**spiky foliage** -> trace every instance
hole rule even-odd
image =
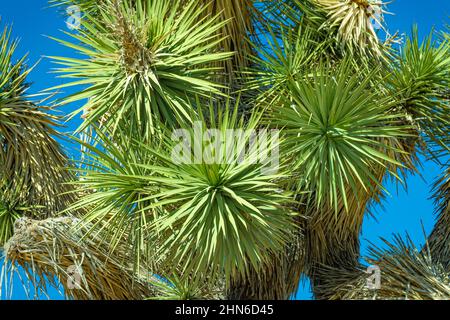
[[[208,6],[197,8],[195,2],[183,5],[178,1],[137,0],[133,6],[125,2],[111,1],[99,7],[101,18],[86,15],[82,22],[79,34],[70,34],[78,44],[59,41],[66,46],[72,48],[85,55],[87,59],[76,59],[60,57],[52,57],[56,62],[65,66],[57,70],[61,77],[78,80],[58,87],[61,88],[82,84],[88,86],[83,90],[64,99],[64,104],[89,98],[85,105],[76,113],[83,112],[84,123],[78,130],[82,130],[91,125],[101,125],[113,130],[125,123],[137,132],[148,138],[154,133],[160,121],[169,126],[174,126],[179,122],[192,121],[189,100],[196,95],[204,95],[219,94],[219,85],[208,80],[216,70],[211,64],[228,59],[232,53],[222,52],[215,52],[217,43],[224,38],[215,32],[226,25],[226,21],[219,22],[217,17],[203,15]]]
[[[276,136],[266,135],[257,141],[261,147],[253,148],[251,143],[258,121],[258,115],[245,122],[237,116],[237,106],[233,112],[229,111],[215,113],[211,104],[209,118],[200,118],[197,129],[182,129],[189,144],[187,150],[197,157],[200,148],[200,158],[181,158],[171,152],[181,145],[167,136],[160,147],[123,140],[119,146],[117,141],[109,143],[102,137],[104,151],[92,148],[93,153],[88,155],[92,161],[90,167],[82,170],[83,176],[78,183],[87,194],[75,206],[88,208],[87,221],[104,221],[107,214],[115,212],[108,222],[109,230],[116,229],[120,233],[112,240],[113,244],[124,229],[124,222],[139,218],[140,223],[131,227],[137,235],[131,240],[135,243],[158,243],[160,256],[164,256],[164,268],[183,275],[198,274],[202,271],[207,273],[213,283],[223,271],[227,280],[239,275],[245,276],[250,267],[257,270],[268,261],[267,257],[281,249],[286,242],[286,234],[293,227],[288,206],[291,198],[281,190],[276,182],[284,177],[284,172],[270,173],[270,164],[260,160],[258,152],[264,147],[276,147]],[[206,139],[208,125],[215,130],[214,137]],[[222,144],[216,145],[211,139],[221,139]],[[230,129],[241,129],[236,136]]]
[[[298,21],[299,27],[296,33],[281,30],[278,34],[272,32],[268,52],[262,52],[263,59],[257,59],[263,71],[256,74],[255,87],[263,90],[258,99],[261,105],[268,105],[269,113],[273,111],[272,122],[278,124],[291,139],[285,139],[293,149],[292,155],[298,163],[297,168],[303,161],[303,166],[308,164],[308,158],[301,152],[307,152],[310,164],[317,166],[314,171],[301,168],[290,182],[302,184],[297,190],[312,191],[310,200],[318,199],[323,205],[312,205],[307,211],[310,218],[301,226],[305,231],[305,265],[291,264],[293,271],[301,269],[314,279],[313,284],[321,282],[315,274],[316,265],[324,264],[338,266],[344,262],[351,269],[358,264],[359,250],[359,236],[363,219],[371,201],[379,201],[383,194],[382,181],[389,175],[397,177],[397,171],[414,170],[415,152],[412,127],[408,129],[402,113],[392,110],[397,108],[398,100],[382,91],[386,80],[380,76],[381,69],[376,68],[370,73],[363,67],[354,66],[348,61],[341,64],[340,71],[322,71],[320,61],[331,45],[328,40],[319,41],[316,31],[312,30],[309,21],[304,17]],[[355,156],[356,159],[364,159],[362,167],[351,165],[351,159],[342,160],[346,153],[339,152],[334,156],[327,151],[334,146],[326,139],[320,140],[323,130],[313,129],[322,122],[323,128],[330,127],[333,122],[339,127],[339,121],[328,116],[334,114],[326,112],[336,110],[346,104],[351,116],[366,115],[369,122],[378,123],[375,127],[366,123],[361,125],[363,140],[356,138],[353,143],[359,148],[364,139],[374,151],[376,156]],[[345,150],[359,152],[347,144],[345,137],[352,140],[351,133],[343,133],[343,138],[337,136],[334,150],[341,144]],[[353,119],[348,121],[348,127],[357,131],[357,124],[362,121]],[[365,180],[360,187],[361,180],[353,175],[355,171],[363,172]],[[315,190],[322,182],[324,189],[320,196]],[[299,102],[308,106],[298,112],[296,108]],[[314,158],[314,150],[321,152],[324,158]],[[318,111],[314,114],[311,101],[315,101]],[[379,129],[377,138],[368,132],[369,127],[374,133]],[[302,134],[306,127],[313,136]],[[334,164],[326,160],[327,154],[332,157]],[[341,121],[346,119],[345,113],[340,112]],[[301,92],[295,85],[304,89],[302,95],[294,92]],[[354,112],[354,104],[359,107],[360,112]],[[267,283],[260,286],[268,289],[271,285]],[[321,176],[307,177],[315,172]],[[380,105],[386,106],[384,111],[378,109]],[[330,174],[342,181],[334,181]],[[259,285],[249,285],[251,290]],[[388,130],[384,125],[383,121],[390,126]],[[288,292],[284,297],[288,298],[292,292]],[[370,113],[378,115],[371,118]],[[312,181],[312,185],[308,186],[308,181]],[[321,79],[328,79],[321,84]],[[315,135],[319,140],[312,139]],[[317,141],[322,141],[322,147]]]
[[[48,107],[40,107],[34,104],[26,94],[27,87],[26,78],[31,71],[25,66],[26,56],[14,62],[12,58],[19,42],[11,40],[11,29],[5,28],[0,37],[0,180],[2,214],[2,219],[0,243],[4,242],[12,233],[12,225],[15,219],[19,216],[19,212],[38,218],[44,218],[55,214],[64,208],[67,202],[72,200],[72,196],[60,196],[61,193],[70,189],[63,184],[72,178],[65,168],[67,160],[53,136],[58,135],[54,127],[58,118],[49,113],[53,110]],[[34,210],[21,210],[26,207],[34,207]]]
[[[437,155],[448,152],[450,144],[449,139],[450,108],[447,91],[450,83],[450,44],[449,40],[444,40],[439,44],[433,41],[433,33],[426,37],[424,41],[420,44],[417,28],[414,28],[411,37],[407,39],[406,43],[395,63],[388,85],[393,92],[399,93],[400,104],[407,114],[407,118],[415,125],[420,135],[424,136],[428,151],[433,155]]]
[[[277,124],[287,137],[283,154],[290,154],[294,160],[293,169],[298,169],[290,181],[301,191],[311,191],[310,196],[303,199],[310,203],[305,213],[311,217],[301,225],[305,232],[305,258],[302,265],[291,263],[291,274],[299,270],[306,272],[314,279],[313,284],[321,282],[315,274],[315,266],[323,264],[338,266],[344,262],[351,269],[358,264],[359,250],[359,236],[363,219],[372,200],[379,201],[383,194],[382,181],[389,175],[398,178],[397,171],[414,170],[415,150],[409,143],[414,132],[407,124],[402,113],[397,110],[398,99],[383,92],[385,79],[378,68],[370,72],[363,66],[355,66],[348,60],[336,67],[331,58],[328,68],[319,62],[332,47],[326,35],[322,37],[311,27],[311,11],[310,17],[292,18],[299,26],[295,32],[283,28],[271,33],[267,49],[261,52],[262,58],[255,59],[262,70],[255,72],[254,88],[262,90],[257,100],[259,106],[267,106],[272,124]],[[243,292],[271,292],[271,282],[261,282],[255,277],[244,290],[237,285],[235,290]],[[326,139],[328,129],[332,130],[334,124],[340,132],[334,138]],[[349,132],[340,131],[340,127],[348,119]],[[350,119],[359,115],[368,121]],[[352,159],[365,159],[357,164],[352,164]],[[369,149],[357,149],[366,142]],[[293,292],[284,292],[284,298],[288,298]],[[362,155],[371,149],[372,155]],[[336,112],[341,108],[349,112]],[[341,145],[346,152],[338,150]],[[361,134],[357,134],[360,123]],[[362,181],[358,171],[364,176]]]
[[[221,287],[211,289],[211,286],[208,286],[206,282],[202,281],[200,283],[198,279],[187,277],[180,277],[176,275],[172,275],[171,277],[161,279],[156,283],[155,281],[155,286],[157,290],[157,295],[150,299],[161,300],[194,300],[217,299],[223,298],[223,288]]]
[[[221,75],[218,79],[231,84],[236,79],[237,73],[245,69],[249,64],[249,55],[253,51],[249,41],[250,36],[255,35],[255,21],[262,16],[256,6],[255,1],[251,0],[217,0],[213,1],[205,0],[200,1],[195,1],[195,5],[203,12],[197,17],[198,21],[202,21],[205,17],[217,17],[218,21],[226,22],[220,29],[212,31],[221,39],[217,46],[221,51],[232,53],[232,58],[224,61],[218,61],[213,64],[222,70]],[[96,15],[102,6],[110,4],[109,0],[50,0],[51,3],[57,6],[67,7],[73,5],[78,5],[82,12]],[[182,6],[191,5],[193,1],[183,0],[167,0],[177,6],[182,1]],[[131,0],[124,0],[131,6],[139,5],[139,1]]]
[[[393,242],[384,241],[386,249],[373,246],[369,249],[370,257],[366,259],[369,264],[377,266],[381,271],[381,288],[374,289],[368,288],[369,276],[365,270],[366,267],[356,265],[352,268],[341,268],[346,265],[343,261],[339,266],[321,265],[316,271],[324,281],[315,287],[316,295],[324,299],[411,299],[415,300],[450,299],[449,264],[448,239],[450,233],[448,219],[448,169],[434,186],[437,210],[439,214],[438,221],[424,246],[420,251],[408,237],[405,241],[396,235]]]
[[[335,68],[328,69],[324,64],[316,71],[309,71],[306,65],[298,69],[298,74],[288,77],[282,72],[285,68],[273,68],[274,80],[269,90],[270,94],[282,93],[281,97],[271,100],[267,109],[271,123],[281,128],[284,139],[281,152],[291,159],[292,180],[289,187],[301,192],[310,191],[307,195],[299,195],[307,205],[298,209],[309,218],[299,222],[304,230],[305,257],[296,263],[289,263],[286,270],[282,270],[283,263],[274,258],[276,271],[268,270],[264,274],[280,275],[297,273],[299,278],[300,272],[306,272],[316,284],[320,283],[315,270],[321,264],[336,266],[346,264],[350,270],[359,262],[359,236],[363,219],[371,199],[378,200],[384,189],[381,184],[387,174],[398,178],[397,170],[403,170],[403,164],[412,167],[408,152],[401,144],[409,135],[409,128],[401,123],[402,114],[391,112],[397,102],[379,90],[381,82],[373,81],[377,76],[376,72],[358,74],[348,61]],[[287,285],[279,285],[277,290],[272,290],[273,280],[265,282],[256,276],[244,286],[236,284],[232,293],[243,292],[243,298],[251,298],[253,293],[259,293],[253,297],[274,297],[287,299],[297,287]],[[280,65],[289,68],[291,61],[285,60]],[[288,246],[285,257],[295,254]]]
[[[265,15],[266,21],[271,25],[276,27],[280,24],[284,27],[297,28],[301,26],[314,32],[314,37],[320,44],[326,44],[324,52],[331,57],[339,59],[348,54],[352,54],[353,58],[357,61],[360,55],[377,59],[387,56],[391,43],[396,41],[396,36],[388,36],[386,41],[382,42],[377,34],[377,28],[385,30],[383,15],[387,13],[384,9],[386,4],[381,1],[361,0],[287,0],[279,2],[266,1],[268,14]],[[266,15],[273,18],[268,20]]]
[[[399,55],[378,40],[372,24],[379,24],[372,8],[383,8],[383,3],[364,0],[307,0],[263,1],[263,5],[254,1],[106,0],[90,8],[91,0],[58,0],[67,4],[78,3],[86,14],[73,43],[62,43],[86,55],[85,59],[57,58],[62,76],[76,81],[63,86],[85,85],[84,89],[62,101],[68,103],[88,99],[81,109],[85,120],[79,131],[89,128],[93,134],[83,145],[84,156],[73,183],[82,197],[67,209],[86,213],[73,229],[46,226],[45,239],[60,237],[63,241],[49,246],[64,255],[55,263],[55,251],[41,250],[37,260],[22,250],[17,261],[35,260],[41,276],[56,276],[65,281],[64,269],[54,264],[77,261],[76,265],[88,270],[86,291],[73,298],[140,298],[146,291],[140,287],[130,294],[129,279],[140,281],[142,273],[159,275],[147,281],[156,283],[156,298],[188,299],[203,298],[287,299],[295,290],[302,272],[310,278],[316,298],[372,298],[374,293],[365,291],[359,252],[359,236],[363,219],[371,203],[380,201],[384,193],[383,181],[414,169],[418,145],[434,156],[448,152],[448,33],[436,44],[428,39],[421,46],[415,34]],[[429,240],[430,246],[419,251],[408,242],[398,240],[386,250],[376,249],[372,261],[386,270],[387,285],[376,298],[448,298],[447,201],[447,184],[444,177],[439,186],[439,221]],[[191,127],[194,120],[200,120],[200,128],[213,127],[228,142],[227,129],[279,128],[282,132],[281,159],[287,162],[278,173],[263,174],[264,165],[250,161],[214,162],[211,158],[226,153],[229,144],[217,145]],[[243,119],[221,102],[224,92],[232,92],[242,84],[233,81],[236,74],[245,74],[250,60],[253,68],[244,101],[237,105]],[[0,208],[7,227],[23,204],[5,191]],[[183,162],[171,150],[195,151],[199,148],[213,153],[199,161]],[[231,144],[241,150],[254,145],[253,134],[244,131]],[[170,136],[172,128],[183,128],[182,143]],[[86,265],[77,260],[81,251],[96,263]],[[111,269],[106,278],[96,279],[91,275],[106,269]],[[50,243],[35,237],[34,226],[30,232],[33,243]],[[250,148],[249,159],[256,159],[260,152]],[[101,293],[103,284],[115,289]],[[261,107],[266,121],[259,121]],[[228,81],[229,89],[218,85]],[[114,258],[111,266],[105,254]]]
[[[69,211],[77,211],[84,210],[83,220],[95,226],[107,222],[102,228],[92,230],[100,233],[113,252],[120,242],[127,242],[131,245],[129,254],[132,259],[136,261],[136,268],[140,265],[142,259],[147,260],[150,253],[145,243],[148,236],[148,224],[153,221],[158,214],[158,209],[144,210],[147,206],[154,202],[147,200],[148,196],[154,192],[145,177],[153,175],[155,171],[144,168],[142,164],[154,164],[154,156],[144,148],[137,141],[130,141],[129,136],[125,131],[119,131],[114,135],[114,139],[106,133],[97,130],[95,135],[90,136],[89,143],[77,140],[83,147],[83,160],[73,169],[80,178],[72,182],[80,196],[78,200],[69,206]]]
[[[283,28],[277,32],[268,26],[268,33],[265,38],[267,45],[263,47],[256,46],[257,55],[251,57],[255,65],[254,69],[250,73],[250,78],[248,82],[249,89],[257,90],[258,95],[256,101],[257,104],[263,106],[277,104],[276,100],[286,96],[289,83],[294,80],[304,80],[321,58],[324,58],[323,51],[324,44],[316,41],[314,37],[314,32],[307,27],[300,25],[297,31],[294,31],[289,28]]]
[[[203,163],[180,164],[167,154],[160,155],[161,166],[154,167],[155,175],[147,180],[161,185],[161,192],[151,197],[158,200],[157,205],[163,205],[167,213],[159,218],[156,224],[158,231],[166,236],[163,248],[172,261],[180,261],[184,272],[191,271],[211,270],[212,276],[217,272],[223,272],[227,281],[238,275],[245,277],[250,267],[257,270],[270,261],[267,256],[280,250],[286,242],[286,234],[292,228],[291,217],[287,205],[291,200],[275,182],[283,177],[283,172],[270,172],[269,167],[265,173],[265,159],[259,158],[264,147],[272,148],[277,141],[272,137],[258,140],[258,152],[252,148],[252,133],[256,128],[257,118],[252,118],[246,123],[237,119],[237,106],[234,112],[219,113],[217,122],[212,115],[210,126],[217,130],[214,139],[222,139],[222,145],[216,145],[212,153],[214,160],[204,153]],[[245,128],[238,137],[231,135],[229,129]],[[203,140],[201,143],[202,151],[207,152],[211,142]],[[194,144],[198,143],[202,136],[191,130]],[[236,157],[246,151],[242,162]],[[225,155],[231,158],[221,158],[217,155]],[[196,145],[191,150],[195,152]]]
[[[128,245],[122,243],[112,255],[107,245],[94,235],[86,237],[87,231],[91,229],[88,225],[74,232],[74,227],[79,227],[80,222],[77,218],[65,217],[37,221],[29,219],[20,219],[16,221],[14,235],[5,246],[5,257],[7,262],[3,267],[5,272],[18,272],[17,266],[22,267],[29,279],[33,279],[33,285],[37,293],[47,291],[48,286],[63,287],[65,296],[70,299],[93,300],[114,300],[143,299],[156,295],[156,287],[151,283],[159,283],[158,279],[144,272],[139,275],[135,274],[128,257]],[[1,287],[7,286],[7,277],[2,277]]]
[[[349,189],[356,195],[361,192],[372,193],[375,186],[381,188],[381,182],[374,175],[374,171],[379,165],[389,168],[388,164],[402,166],[395,159],[388,156],[388,152],[392,150],[400,152],[384,142],[384,138],[393,139],[407,137],[407,128],[398,121],[402,114],[392,113],[392,102],[390,97],[384,98],[371,83],[372,74],[362,77],[356,74],[348,62],[344,62],[339,68],[328,70],[323,66],[307,81],[294,81],[289,84],[289,97],[280,107],[274,108],[270,119],[274,125],[284,128],[283,132],[286,138],[284,145],[288,154],[292,156],[292,170],[300,176],[295,185],[296,190],[310,190],[314,192],[313,200],[318,208],[327,205],[337,210],[340,201],[348,208],[347,194]],[[396,176],[396,171],[390,171],[392,175]]]
[[[4,184],[0,189],[0,245],[2,245],[13,235],[14,229],[14,222],[25,213],[30,209],[25,206],[22,206],[20,199],[20,195],[16,188],[9,189],[5,182]]]
[[[333,275],[333,277],[327,277],[328,281],[316,289],[322,291],[321,296],[328,299],[353,299],[410,300],[437,300],[450,299],[450,289],[449,274],[441,264],[433,262],[426,250],[422,252],[414,246],[410,239],[404,240],[397,236],[393,242],[384,241],[387,248],[383,249],[376,247],[371,248],[371,258],[367,261],[372,265],[380,267],[381,285],[380,289],[372,289],[368,287],[369,276],[364,270],[364,266],[354,270],[333,270],[325,267],[320,271]]]

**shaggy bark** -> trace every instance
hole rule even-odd
[[[435,198],[438,216],[436,224],[428,240],[428,245],[433,261],[440,263],[450,272],[450,169],[448,169],[441,179],[438,180],[435,185]]]
[[[128,253],[130,249],[125,245],[119,245],[112,254],[107,245],[94,233],[88,233],[89,227],[83,227],[80,231],[75,231],[80,221],[75,218],[66,217],[62,218],[51,218],[39,221],[24,218],[16,221],[14,235],[5,246],[5,255],[12,272],[17,266],[21,266],[31,279],[38,281],[33,283],[36,290],[45,292],[48,285],[52,285],[57,288],[61,283],[66,298],[80,300],[139,300],[154,297],[157,291],[150,281],[158,281],[150,277],[148,272],[137,276],[129,262]]]

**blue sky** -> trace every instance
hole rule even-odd
[[[13,34],[21,40],[17,55],[29,54],[30,65],[39,62],[28,79],[33,85],[30,92],[35,93],[63,82],[48,71],[54,67],[46,56],[74,56],[73,52],[61,46],[45,36],[55,36],[59,38],[67,38],[61,31],[67,31],[64,19],[55,8],[50,8],[45,0],[28,0],[10,1],[2,0],[0,6],[1,26],[13,24]],[[383,203],[384,208],[376,208],[376,220],[367,216],[364,222],[361,245],[362,253],[366,252],[369,241],[382,246],[379,236],[390,240],[393,234],[397,233],[404,234],[408,232],[414,242],[418,245],[424,244],[424,236],[421,224],[428,235],[434,225],[433,205],[429,198],[431,184],[439,173],[439,168],[431,162],[426,162],[421,170],[422,178],[418,176],[411,176],[407,178],[408,192],[402,189],[397,190],[395,186],[387,184],[387,188],[391,194]],[[388,6],[388,11],[396,14],[386,16],[388,28],[392,34],[397,30],[401,33],[409,34],[413,23],[418,24],[421,37],[428,34],[433,27],[440,31],[446,23],[450,23],[450,0],[396,0]],[[295,298],[302,299],[308,299],[312,296],[306,281]],[[20,299],[25,298],[23,291],[17,283],[13,298]],[[74,110],[76,106],[64,107],[64,114]],[[76,123],[70,123],[65,130],[70,131],[76,127]],[[58,297],[57,292],[52,292],[50,296],[54,299]]]

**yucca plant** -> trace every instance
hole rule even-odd
[[[54,113],[51,107],[38,106],[34,101],[39,97],[27,95],[28,84],[25,79],[32,69],[26,67],[26,56],[14,61],[14,55],[18,42],[11,39],[11,28],[5,28],[0,36],[0,178],[2,217],[2,223],[0,240],[2,244],[11,236],[14,221],[21,215],[26,215],[41,219],[58,214],[74,197],[62,194],[71,189],[65,183],[73,179],[66,169],[67,159],[54,137],[58,135],[57,129],[59,118]]]
[[[340,299],[353,300],[357,299],[372,300],[437,300],[448,299],[450,295],[450,289],[449,274],[440,263],[433,261],[426,245],[422,253],[412,242],[409,238],[405,240],[397,235],[392,243],[384,240],[387,248],[383,249],[374,246],[370,248],[369,264],[379,267],[381,287],[377,289],[368,286],[369,276],[366,271],[367,267],[363,266],[353,270],[323,268],[322,272],[332,273],[333,277],[327,277],[327,282],[316,289],[322,291],[321,296],[328,299]]]
[[[197,7],[193,1],[183,6],[181,2],[159,1],[147,0],[131,4],[121,1],[109,1],[98,7],[99,13],[95,16],[86,15],[81,24],[82,28],[79,34],[70,34],[75,40],[82,43],[76,44],[60,41],[63,44],[85,55],[88,59],[76,59],[61,57],[53,57],[54,61],[64,67],[57,69],[61,77],[77,80],[52,89],[60,89],[68,86],[87,85],[84,90],[64,99],[64,104],[89,98],[83,107],[72,116],[83,113],[84,122],[78,131],[82,131],[91,125],[103,126],[114,131],[125,122],[140,134],[149,139],[156,130],[159,123],[173,127],[180,122],[192,121],[189,101],[200,95],[220,94],[221,85],[210,80],[216,69],[210,64],[231,58],[231,52],[218,52],[217,45],[224,37],[215,33],[227,23],[219,20],[216,16],[204,17],[203,13],[208,7]]]
[[[413,124],[421,137],[426,142],[425,147],[432,156],[439,157],[441,153],[448,154],[449,137],[449,115],[450,108],[448,96],[450,61],[449,51],[450,47],[448,40],[444,38],[439,42],[433,40],[433,34],[428,35],[421,44],[419,40],[417,26],[412,31],[411,37],[407,39],[404,47],[398,57],[394,61],[392,73],[387,82],[389,90],[399,93],[400,102],[408,121]]]
[[[1,227],[0,232],[0,244],[4,244],[10,239],[14,232],[14,224],[16,220],[23,216],[28,212],[30,212],[30,208],[27,207],[21,203],[20,194],[17,190],[17,186],[16,188],[9,186],[4,183],[1,189],[2,196],[0,202],[0,223]]]
[[[214,112],[214,106],[210,104],[208,117],[200,117],[195,123],[199,128],[180,127],[187,140],[182,149],[186,154],[180,156],[174,153],[181,142],[173,141],[169,134],[164,134],[159,144],[151,144],[137,140],[131,142],[125,138],[112,140],[104,135],[99,135],[101,147],[87,146],[86,161],[80,170],[77,192],[86,193],[69,209],[76,211],[87,209],[85,221],[96,223],[108,221],[108,231],[115,230],[112,240],[112,248],[130,233],[135,235],[129,238],[136,249],[136,257],[147,250],[146,246],[159,246],[158,256],[164,257],[162,269],[183,274],[201,274],[207,271],[212,281],[217,281],[216,276],[223,274],[228,281],[237,275],[244,276],[250,269],[257,269],[267,262],[268,255],[281,250],[286,243],[286,232],[293,228],[292,218],[289,209],[290,198],[276,183],[285,178],[284,171],[265,175],[266,170],[270,173],[269,163],[261,163],[258,152],[261,148],[252,149],[251,140],[260,116],[256,115],[244,122],[244,117],[238,116],[238,107],[224,107],[225,111]],[[217,146],[204,137],[214,128],[215,139],[221,139],[222,144]],[[259,141],[262,148],[266,142],[271,147],[275,147],[275,138],[265,134],[266,141]],[[232,129],[240,130],[236,134],[229,135]],[[193,157],[198,157],[198,147],[201,153],[200,159]],[[216,230],[206,229],[206,224]],[[231,256],[235,259],[225,259]]]
[[[376,28],[384,29],[385,3],[367,0],[201,1],[177,0],[51,0],[57,6],[78,5],[82,13],[80,28],[69,34],[71,41],[55,40],[85,57],[81,58],[50,57],[58,66],[55,73],[67,82],[51,90],[75,87],[76,93],[61,98],[54,104],[61,106],[80,102],[82,107],[67,118],[82,117],[82,123],[71,139],[83,149],[81,158],[69,163],[51,136],[57,134],[51,108],[38,107],[27,95],[25,59],[12,63],[14,47],[6,30],[0,40],[0,179],[0,242],[5,242],[6,274],[22,266],[30,277],[37,275],[36,289],[47,292],[47,285],[57,286],[61,281],[68,299],[288,299],[297,289],[301,276],[310,278],[316,299],[448,299],[449,224],[448,215],[448,170],[445,163],[449,148],[449,37],[447,32],[420,41],[416,29],[398,50],[389,38],[381,41]],[[385,249],[375,248],[367,261],[384,269],[385,285],[376,292],[365,288],[367,278],[358,248],[363,219],[370,213],[371,205],[381,202],[386,193],[384,182],[389,178],[404,186],[404,174],[416,172],[420,151],[441,164],[446,173],[435,186],[438,217],[436,226],[423,249],[398,238]],[[72,265],[81,271],[79,292],[68,285]]]
[[[296,190],[314,190],[313,200],[317,207],[328,206],[337,210],[340,200],[348,210],[347,192],[348,188],[356,195],[362,190],[369,193],[373,191],[372,185],[381,187],[381,181],[373,175],[374,169],[379,165],[386,167],[390,164],[401,166],[395,159],[390,159],[387,152],[394,149],[384,141],[384,137],[392,139],[406,137],[408,127],[402,126],[399,120],[401,116],[393,111],[394,103],[390,97],[385,98],[381,96],[376,87],[369,84],[374,75],[370,73],[363,77],[355,73],[346,60],[340,67],[329,70],[322,65],[305,81],[293,81],[288,84],[288,98],[279,106],[271,106],[274,111],[269,111],[271,124],[284,128],[286,155],[293,157],[291,170],[301,178],[294,182]],[[395,171],[390,173],[396,175]]]

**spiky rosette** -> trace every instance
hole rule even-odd
[[[294,229],[291,213],[288,206],[292,199],[275,183],[284,177],[284,168],[266,168],[267,163],[258,161],[266,143],[270,151],[278,143],[275,136],[266,136],[266,141],[258,140],[259,149],[253,145],[252,134],[257,127],[257,117],[250,118],[247,123],[237,117],[237,106],[233,112],[226,111],[218,116],[218,120],[212,115],[210,124],[216,131],[214,141],[221,138],[222,144],[216,144],[212,153],[216,156],[233,154],[231,159],[211,158],[206,154],[211,145],[194,131],[187,129],[194,142],[192,150],[195,155],[196,143],[200,142],[205,154],[204,158],[198,162],[195,157],[192,163],[179,163],[171,154],[163,153],[159,155],[158,165],[152,167],[156,175],[146,178],[149,183],[159,185],[160,191],[149,198],[158,200],[152,207],[162,206],[166,212],[154,223],[154,228],[165,237],[161,250],[175,265],[179,264],[183,272],[195,273],[201,270],[208,270],[213,280],[215,275],[224,274],[227,281],[239,276],[247,277],[250,269],[260,270],[263,265],[271,263],[270,254],[277,254],[287,242],[289,231]],[[230,135],[231,129],[240,130],[239,138]],[[243,161],[234,157],[245,151]],[[230,153],[230,146],[234,146],[236,154]]]
[[[131,239],[135,243],[148,244],[151,239],[160,245],[160,251],[168,268],[181,275],[198,274],[198,270],[206,270],[212,281],[223,272],[228,280],[238,274],[244,276],[251,267],[256,270],[269,261],[268,256],[282,249],[293,226],[288,204],[292,199],[275,183],[284,177],[283,168],[278,172],[277,163],[265,162],[272,157],[269,151],[266,159],[262,159],[257,150],[277,148],[277,136],[268,131],[258,138],[260,132],[256,130],[259,116],[255,115],[246,123],[237,114],[237,110],[215,113],[211,104],[209,119],[199,118],[198,127],[181,129],[192,141],[190,152],[197,157],[186,162],[175,155],[180,146],[178,139],[172,140],[170,131],[161,147],[126,139],[109,143],[104,143],[102,149],[91,147],[90,165],[80,171],[82,178],[78,184],[88,194],[75,205],[88,208],[86,219],[92,222],[102,220],[111,212],[116,212],[108,221],[109,230],[117,230],[117,236],[134,221],[135,238]],[[220,138],[222,143],[218,145],[204,138],[208,133],[207,129],[213,130],[215,139]],[[198,160],[198,145],[202,151]],[[251,143],[256,136],[256,145]],[[223,108],[230,110],[228,105]]]
[[[219,21],[217,16],[203,15],[209,6],[198,7],[195,2],[172,1],[138,0],[132,5],[126,1],[110,0],[99,6],[100,13],[94,17],[87,15],[82,19],[79,34],[70,34],[79,44],[58,41],[66,46],[75,49],[87,58],[78,59],[54,57],[55,62],[64,66],[56,71],[63,77],[78,80],[58,87],[62,88],[82,84],[87,86],[84,90],[64,99],[63,104],[90,98],[83,107],[73,115],[83,111],[84,122],[78,130],[82,130],[91,125],[102,125],[114,131],[119,126],[126,126],[149,138],[159,126],[160,121],[167,126],[174,126],[180,122],[190,122],[192,116],[189,101],[197,95],[209,96],[213,94],[219,94],[220,85],[211,82],[211,77],[218,70],[211,65],[230,58],[233,53],[217,52],[217,44],[224,39],[217,31],[224,27],[227,21]]]
[[[395,141],[408,137],[408,128],[399,121],[403,115],[391,111],[394,105],[391,97],[386,97],[378,91],[376,86],[371,83],[376,73],[362,74],[354,74],[354,69],[348,60],[336,68],[330,68],[323,64],[307,81],[303,79],[290,81],[286,96],[281,106],[272,106],[269,118],[271,123],[283,129],[282,133],[286,137],[282,146],[293,162],[291,168],[298,177],[292,187],[300,191],[312,191],[311,198],[317,208],[327,205],[337,211],[340,206],[348,208],[347,194],[352,193],[357,196],[371,193],[378,188],[383,189],[381,182],[376,175],[380,167],[385,168],[393,177],[397,176],[396,169],[403,167],[391,154],[405,152],[397,148]]]
[[[411,37],[408,38],[404,47],[394,63],[391,74],[387,82],[388,87],[399,100],[399,105],[404,111],[408,119],[426,143],[425,147],[430,154],[435,157],[448,154],[450,147],[450,102],[448,95],[448,89],[450,85],[450,39],[444,39],[439,43],[433,40],[433,34],[428,35],[423,42],[420,42],[417,28],[413,28]]]
[[[218,78],[227,82],[236,78],[236,73],[245,69],[249,64],[248,56],[253,50],[249,40],[249,35],[254,34],[255,30],[256,18],[261,17],[262,13],[257,9],[253,0],[217,0],[213,1],[207,0],[194,1],[196,5],[202,12],[198,17],[198,21],[202,21],[206,17],[217,17],[218,21],[228,22],[219,29],[214,31],[218,37],[223,39],[216,45],[222,52],[233,52],[232,58],[224,61],[218,61],[213,64],[222,70],[221,74]],[[74,5],[78,6],[81,13],[88,13],[94,15],[98,14],[101,6],[107,4],[109,0],[49,0],[53,5],[68,8]],[[131,7],[138,3],[134,0],[125,0]],[[193,1],[187,0],[182,0],[182,6],[189,5]],[[177,5],[181,0],[165,0]]]

